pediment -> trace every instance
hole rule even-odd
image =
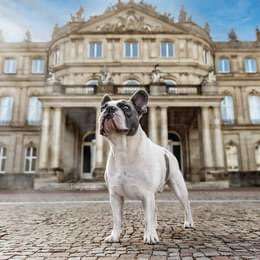
[[[111,11],[106,14],[99,16],[94,17],[87,22],[82,25],[77,31],[79,33],[95,32],[114,33],[142,32],[143,33],[163,32],[174,33],[178,34],[187,33],[185,29],[174,23],[170,18],[165,15],[161,15],[157,13],[150,13],[143,10],[134,5],[133,5],[120,10]]]

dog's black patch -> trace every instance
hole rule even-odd
[[[166,183],[167,183],[169,179],[170,170],[169,163],[169,158],[167,154],[165,153],[164,155],[166,167],[165,184]]]

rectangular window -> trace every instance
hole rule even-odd
[[[31,146],[32,147],[28,147],[25,152],[25,168],[24,172],[27,173],[35,173],[36,169],[37,154],[37,150],[36,148]]]
[[[170,57],[174,57],[175,55],[175,51],[174,44],[171,42],[162,42],[161,45],[161,57],[170,58]]]
[[[102,56],[102,42],[91,42],[89,46],[89,57],[92,58],[101,58]]]
[[[6,167],[7,151],[7,149],[5,147],[1,146],[0,147],[0,173],[5,173]]]
[[[53,57],[54,65],[56,65],[60,64],[60,50],[58,49],[57,48],[54,52]]]
[[[27,121],[29,125],[40,125],[42,117],[42,104],[37,97],[30,97],[29,101],[28,110],[28,114]]]
[[[139,55],[139,47],[138,42],[125,42],[125,57],[130,58],[137,58]]]
[[[255,73],[257,72],[257,68],[256,61],[255,59],[245,59],[244,64],[245,62],[244,66],[245,64],[245,72],[248,73]]]
[[[33,59],[32,62],[32,74],[40,74],[44,73],[44,59],[38,58],[40,59]]]
[[[0,124],[4,125],[10,123],[12,119],[13,107],[13,97],[2,97],[0,101]]]
[[[229,59],[220,59],[218,63],[218,72],[223,73],[230,73],[230,64]]]
[[[254,124],[260,124],[260,96],[255,96],[251,95],[250,97],[249,95],[249,109],[251,122]]]
[[[231,96],[225,96],[224,99],[221,104],[221,111],[222,119],[225,124],[233,124],[234,122],[234,110],[233,97]]]
[[[6,58],[4,62],[4,73],[7,74],[15,74],[16,72],[16,59],[12,58]]]

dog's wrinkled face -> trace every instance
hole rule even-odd
[[[146,91],[142,90],[138,90],[129,100],[119,100],[115,101],[111,99],[110,95],[105,95],[102,100],[101,105],[100,128],[100,134],[109,137],[112,133],[116,133],[131,136],[135,135],[139,125],[139,121],[143,114],[147,112],[148,95]]]

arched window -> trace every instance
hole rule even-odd
[[[86,84],[88,86],[98,86],[98,80],[94,79],[93,80],[89,80]]]
[[[136,86],[140,85],[140,82],[134,79],[131,79],[126,81],[122,84],[125,85],[132,86]]]
[[[225,146],[226,157],[227,169],[229,171],[238,171],[239,169],[239,164],[238,149],[236,145],[232,143],[231,143]]]
[[[42,115],[42,104],[37,97],[30,97],[29,100],[27,121],[29,125],[39,125],[41,123]]]
[[[248,99],[249,103],[249,107],[250,119],[253,124],[260,124],[260,96],[254,95],[249,95]]]
[[[221,73],[230,73],[230,60],[227,58],[222,58],[218,60],[218,72]]]
[[[0,146],[0,173],[5,173],[6,169],[7,151],[6,147],[2,146]]]
[[[0,124],[4,125],[10,123],[12,119],[13,109],[13,97],[7,96],[9,97],[4,97],[0,99]]]
[[[251,58],[247,58],[244,60],[244,64],[245,72],[248,73],[256,73],[257,71],[257,64],[255,59]]]
[[[169,132],[168,135],[168,149],[174,154],[177,159],[178,160],[180,169],[183,170],[183,158],[182,149],[182,145],[180,137],[176,133],[172,132]]]
[[[27,173],[35,173],[36,169],[37,155],[37,148],[32,145],[31,145],[27,147],[25,151],[25,161],[24,172]]]
[[[260,142],[256,145],[255,150],[255,154],[256,166],[256,170],[259,171],[260,171]]]
[[[124,56],[127,58],[137,58],[139,55],[139,45],[137,41],[126,41],[124,44]]]
[[[91,178],[92,177],[92,173],[95,166],[96,148],[96,138],[95,133],[89,133],[83,138],[82,151],[82,169],[83,177],[87,178]]]
[[[44,59],[42,58],[35,58],[33,59],[32,60],[32,74],[40,74],[44,73]]]
[[[174,46],[173,42],[168,41],[165,41],[161,42],[161,57],[166,58],[171,58],[175,56],[175,44]]]
[[[224,96],[224,98],[221,103],[221,113],[222,119],[225,124],[233,124],[235,119],[234,112],[234,108],[233,97],[231,96]]]

